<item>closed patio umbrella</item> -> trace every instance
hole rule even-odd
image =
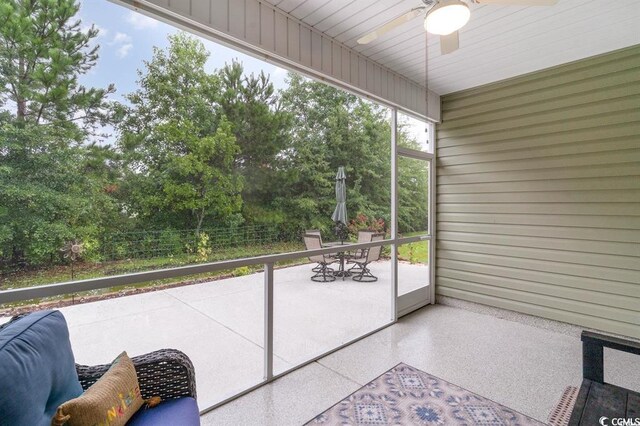
[[[336,177],[336,182],[335,186],[336,196],[337,205],[331,217],[334,222],[340,222],[346,225],[347,223],[346,196],[346,175],[344,171],[344,167],[339,167]]]

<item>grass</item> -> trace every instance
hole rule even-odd
[[[429,241],[419,241],[411,243],[400,245],[398,249],[398,258],[403,261],[407,261],[413,264],[419,263],[424,264],[428,264],[428,253]],[[405,237],[412,236],[412,234],[406,234]]]
[[[300,243],[280,242],[269,244],[229,248],[214,252],[206,258],[201,258],[196,255],[187,255],[149,258],[145,259],[131,259],[116,261],[96,263],[79,263],[74,266],[74,280],[80,280],[131,273],[160,269],[177,267],[195,264],[227,260],[301,250],[305,249]],[[72,268],[68,265],[62,265],[30,271],[22,271],[7,275],[2,281],[2,290],[30,287],[53,283],[71,281]]]

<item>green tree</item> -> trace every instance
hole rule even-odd
[[[428,208],[429,204],[428,197],[428,164],[426,161],[402,157],[398,157],[398,227],[400,233],[422,232],[426,232],[428,228]],[[420,145],[411,134],[407,124],[399,124],[398,133],[398,145],[404,147],[416,150],[421,150]]]
[[[145,62],[145,71],[139,71],[139,89],[126,96],[131,105],[120,105],[119,114],[122,119],[118,127],[121,133],[118,143],[126,163],[126,176],[124,187],[127,210],[138,217],[145,226],[170,227],[181,229],[195,229],[198,234],[207,218],[207,223],[214,221],[223,222],[231,220],[239,214],[241,207],[242,178],[234,173],[234,161],[239,149],[230,123],[218,109],[216,101],[220,86],[218,75],[206,73],[205,66],[209,55],[202,43],[182,32],[169,37],[170,45],[166,50],[155,48],[152,60]]]
[[[400,233],[422,232],[426,232],[428,228],[428,163],[424,161],[403,157],[398,158],[398,228]]]
[[[217,101],[220,106],[220,112],[226,116],[230,122],[239,147],[235,162],[235,168],[243,178],[244,186],[242,193],[243,203],[243,215],[249,223],[270,223],[282,221],[282,217],[273,204],[273,195],[282,181],[282,165],[281,154],[289,145],[290,115],[281,108],[280,100],[268,76],[262,72],[258,75],[245,75],[242,64],[234,60],[231,64],[226,64],[218,73],[221,82],[220,93]]]
[[[289,74],[289,87],[282,92],[283,107],[293,116],[291,148],[284,152],[287,163],[287,184],[282,186],[279,196],[279,201],[284,211],[288,212],[290,222],[297,223],[301,225],[329,229],[332,225],[330,216],[335,206],[334,179],[339,166],[345,166],[347,177],[347,209],[351,218],[360,213],[388,220],[390,201],[390,127],[384,109],[358,97],[319,82],[312,81],[294,74]]]
[[[71,132],[80,140],[84,135],[77,130],[95,129],[96,125],[105,124],[109,117],[105,112],[105,96],[115,90],[113,85],[106,89],[88,88],[78,83],[79,76],[93,68],[98,58],[98,45],[92,46],[92,39],[98,35],[98,30],[93,26],[84,32],[81,28],[81,21],[75,17],[80,7],[76,0],[3,0],[0,4],[0,84],[1,88],[0,107],[10,103],[15,106],[15,117],[18,122],[28,122],[34,124],[51,124],[54,129]]]
[[[388,223],[390,216],[390,192],[391,180],[390,157],[390,123],[388,110],[351,94],[324,84],[293,74],[289,74],[289,86],[282,93],[283,108],[293,117],[290,148],[283,151],[282,157],[286,159],[287,178],[277,193],[280,206],[287,214],[290,222],[309,227],[328,229],[332,226],[330,215],[335,206],[334,179],[338,166],[345,166],[347,177],[347,210],[351,220],[361,213],[371,218],[382,218]],[[426,231],[428,179],[426,163],[402,158],[399,162],[398,179],[399,229],[403,232]],[[407,129],[401,128],[399,134],[399,145],[419,150],[419,144],[414,140]]]
[[[22,261],[32,265],[59,261],[59,249],[67,240],[78,239],[91,244],[96,249],[95,244],[106,230],[106,220],[118,217],[116,201],[106,192],[101,181],[93,178],[86,168],[87,154],[82,146],[67,146],[67,141],[48,126],[15,126],[13,121],[2,121],[0,125],[0,203],[6,207],[6,215],[0,217],[0,257],[12,258],[14,262]]]
[[[84,32],[76,16],[79,8],[77,1],[67,0],[3,0],[0,4],[0,107],[3,111],[0,115],[0,205],[6,213],[0,217],[0,257],[7,261],[35,264],[58,259],[58,249],[68,238],[95,239],[100,234],[104,217],[117,216],[116,204],[104,190],[105,182],[88,173],[86,167],[91,158],[92,151],[83,144],[86,137],[109,120],[107,95],[115,89],[83,88],[78,78],[94,66],[98,58],[98,46],[92,47],[92,41],[99,31],[92,27]]]

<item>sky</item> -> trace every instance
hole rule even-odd
[[[125,101],[123,96],[134,91],[137,86],[136,82],[138,78],[137,71],[143,68],[143,61],[151,59],[154,46],[161,48],[168,48],[168,36],[181,30],[132,10],[105,0],[80,0],[81,7],[79,14],[83,27],[87,28],[94,24],[99,30],[98,38],[94,39],[100,46],[98,64],[81,78],[81,83],[89,87],[99,87],[106,88],[110,83],[115,83],[116,91],[111,97],[112,100]],[[198,36],[210,54],[206,69],[212,72],[235,59],[240,61],[244,66],[245,73],[259,73],[263,71],[268,74],[276,89],[286,88],[287,70],[276,66]],[[418,140],[425,140],[424,124],[408,117],[401,118],[400,122],[406,122],[408,131]],[[110,136],[104,143],[113,143],[115,136]],[[107,127],[106,132],[113,135],[113,130]]]
[[[98,64],[82,79],[82,83],[90,86],[105,87],[114,82],[117,90],[114,99],[122,101],[123,95],[136,90],[137,70],[143,68],[143,60],[150,60],[152,56],[152,48],[156,46],[162,48],[168,47],[168,36],[181,30],[119,5],[103,0],[80,0],[81,8],[79,14],[83,26],[88,27],[93,23],[99,30],[99,35],[95,40],[100,46]],[[271,76],[271,80],[277,89],[285,87],[286,70],[202,38],[198,37],[210,53],[207,65],[208,71],[213,71],[236,59],[244,64],[246,73],[263,71]]]

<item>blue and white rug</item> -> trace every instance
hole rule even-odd
[[[544,424],[511,409],[405,364],[401,363],[361,388],[310,421],[306,425],[439,425],[499,426],[506,425],[544,425]]]

